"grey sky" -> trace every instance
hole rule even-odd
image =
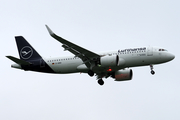
[[[157,119],[170,120],[180,120],[180,95],[179,66],[180,57],[179,59],[180,18],[179,14],[180,10],[180,1],[176,0],[114,0],[92,0],[88,1],[78,0],[74,1],[70,0],[58,0],[54,1],[50,0],[43,0],[45,1],[35,0],[28,1],[22,0],[0,0],[0,31],[1,35],[0,54],[1,63],[0,76],[0,120],[37,120],[41,119],[46,120],[72,119],[83,120],[98,120],[102,119],[107,120],[111,119],[116,120],[122,119],[125,120],[153,120]],[[116,82],[110,78],[105,80],[105,86],[98,85],[95,77],[91,78],[85,74],[72,74],[60,75],[46,74],[31,72],[26,72],[10,68],[10,66],[13,62],[4,57],[8,55],[19,57],[17,50],[14,36],[19,35],[24,36],[35,49],[44,57],[53,57],[71,55],[69,52],[64,52],[60,43],[50,37],[45,27],[46,23],[52,30],[59,35],[69,40],[94,52],[102,51],[115,50],[126,48],[141,47],[148,45],[163,47],[176,56],[174,60],[168,63],[154,66],[156,73],[154,76],[151,75],[149,66],[136,68],[133,68],[134,76],[132,81],[124,82]]]

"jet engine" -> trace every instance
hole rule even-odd
[[[100,58],[100,65],[103,67],[116,66],[120,65],[119,64],[119,59],[118,55],[116,56],[105,56]]]
[[[131,69],[121,69],[123,70],[116,71],[115,74],[114,79],[115,77],[115,81],[124,81],[131,80],[133,75],[133,73]]]

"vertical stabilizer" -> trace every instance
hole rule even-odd
[[[40,59],[42,58],[32,46],[26,41],[24,37],[20,36],[17,36],[15,37],[17,46],[19,53],[20,59],[26,61],[30,61]]]

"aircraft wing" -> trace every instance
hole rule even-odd
[[[46,27],[50,35],[57,40],[63,44],[62,47],[66,49],[64,50],[67,50],[75,55],[75,57],[77,57],[81,58],[84,63],[85,63],[88,68],[91,68],[94,62],[95,61],[101,57],[101,56],[95,53],[84,48],[77,45],[62,38],[58,36],[54,33],[53,32],[46,24]]]

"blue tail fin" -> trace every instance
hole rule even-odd
[[[15,37],[17,46],[19,53],[20,59],[26,61],[30,61],[39,59],[43,59],[42,58],[32,46],[26,41],[24,37],[20,36],[17,36]]]

